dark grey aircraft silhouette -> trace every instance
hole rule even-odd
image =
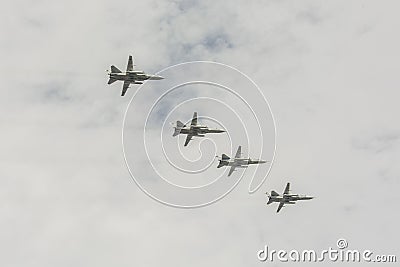
[[[309,200],[314,198],[310,196],[308,196],[295,194],[291,194],[290,191],[290,183],[288,182],[282,196],[277,193],[273,189],[270,194],[266,193],[268,195],[269,199],[267,203],[267,205],[272,203],[274,202],[278,202],[279,204],[277,211],[277,214],[285,204],[295,204],[296,201],[301,200]]]
[[[187,146],[191,139],[196,136],[197,137],[203,137],[208,133],[221,133],[225,132],[225,130],[217,129],[211,129],[204,125],[200,125],[196,122],[198,122],[197,116],[197,112],[194,112],[192,120],[190,125],[186,125],[180,121],[179,120],[176,122],[176,126],[174,127],[174,131],[173,136],[176,136],[180,134],[187,134],[187,138],[186,138],[184,146]]]
[[[118,80],[124,81],[121,96],[124,96],[126,92],[130,85],[131,84],[143,84],[143,81],[148,80],[159,80],[164,79],[163,77],[156,75],[149,75],[140,70],[135,70],[134,67],[132,56],[129,56],[127,67],[125,72],[123,72],[113,65],[111,67],[111,72],[108,72],[109,78],[108,84],[111,84]]]
[[[260,164],[265,163],[268,161],[258,160],[260,159],[242,158],[241,155],[242,155],[241,150],[241,146],[239,146],[236,153],[235,157],[231,159],[230,157],[225,154],[222,154],[221,158],[217,167],[218,168],[220,168],[224,166],[230,166],[230,169],[228,175],[229,176],[234,172],[236,168],[247,168],[249,165],[254,164]]]

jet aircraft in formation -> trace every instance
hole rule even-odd
[[[147,74],[140,70],[135,70],[132,56],[129,56],[126,71],[123,72],[113,65],[111,67],[111,71],[108,72],[109,77],[108,84],[111,84],[117,81],[123,81],[123,84],[121,96],[124,96],[130,84],[142,84],[146,80],[158,80],[165,79],[161,76]],[[197,112],[194,112],[190,125],[187,125],[178,120],[174,129],[173,137],[181,134],[185,134],[187,135],[184,146],[187,146],[190,141],[193,137],[203,137],[208,133],[222,133],[226,130],[218,129],[211,129],[207,126],[198,124]],[[239,146],[236,153],[235,157],[231,158],[225,154],[222,154],[217,168],[225,167],[230,167],[228,175],[229,176],[238,168],[246,168],[252,164],[260,164],[265,163],[268,161],[241,157],[241,146]],[[279,202],[277,213],[283,208],[285,204],[294,204],[299,200],[309,200],[314,198],[309,196],[294,194],[290,194],[290,183],[287,183],[286,187],[282,195],[280,195],[273,190],[268,195],[268,200],[267,205],[268,205],[274,202]]]
[[[234,172],[236,168],[247,168],[249,165],[254,164],[260,164],[268,162],[266,161],[257,159],[245,158],[241,157],[242,152],[241,151],[241,146],[239,146],[236,153],[235,157],[231,159],[230,157],[225,154],[222,154],[221,158],[217,167],[218,168],[220,168],[224,166],[230,166],[230,169],[228,175],[229,176]]]
[[[211,129],[207,126],[198,124],[197,112],[194,112],[192,120],[190,125],[186,125],[180,121],[179,120],[176,122],[176,126],[174,127],[174,131],[173,135],[174,137],[180,134],[185,134],[187,135],[184,146],[187,146],[190,141],[193,137],[203,137],[208,133],[221,133],[225,132],[225,130],[219,129]]]
[[[299,200],[308,200],[313,199],[313,197],[304,195],[292,194],[290,192],[290,183],[288,182],[282,195],[280,195],[276,192],[273,189],[269,195],[267,192],[269,199],[267,203],[267,205],[272,203],[274,202],[278,202],[279,204],[277,211],[277,214],[285,204],[294,204]]]
[[[132,56],[129,56],[127,67],[125,72],[123,72],[113,65],[111,66],[111,70],[112,71],[108,72],[109,76],[108,84],[112,84],[116,81],[123,81],[123,84],[121,96],[124,96],[126,92],[130,85],[131,84],[143,84],[143,81],[148,80],[158,80],[165,79],[161,76],[155,75],[151,75],[147,74],[140,70],[135,70],[134,67],[133,60]]]

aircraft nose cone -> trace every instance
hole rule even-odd
[[[164,79],[164,77],[157,75],[149,75],[148,78],[150,80],[160,80]]]

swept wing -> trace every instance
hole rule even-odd
[[[187,134],[187,135],[184,146],[187,146],[191,139],[192,139],[193,135],[191,134]]]
[[[235,158],[240,158],[242,153],[241,152],[241,146],[239,146],[235,156]]]
[[[228,176],[228,177],[235,171],[236,165],[232,165],[229,171]]]
[[[121,96],[124,96],[128,88],[129,88],[130,82],[125,80],[123,84],[123,87]]]
[[[284,202],[280,202],[279,207],[278,205],[277,214],[279,212],[284,205]]]
[[[134,70],[133,65],[133,60],[132,56],[129,56],[127,67],[126,71],[129,72],[127,71],[132,71]]]
[[[288,182],[285,188],[284,193],[285,194],[289,194],[290,192],[290,183]]]
[[[197,118],[197,112],[194,112],[193,117],[191,122],[191,126],[196,126],[197,124],[198,119]]]

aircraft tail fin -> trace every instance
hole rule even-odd
[[[111,67],[111,72],[114,73],[121,73],[121,70],[120,70],[116,67],[113,65]]]
[[[228,160],[231,158],[225,154],[222,154],[222,160]]]
[[[111,78],[109,78],[108,83],[109,84],[111,84],[115,82],[116,80],[117,82],[117,79]]]
[[[279,196],[279,195],[276,191],[272,190],[271,192],[271,196]]]
[[[181,129],[177,127],[175,127],[174,130],[173,137],[174,137],[180,134]]]
[[[180,134],[181,129],[185,126],[182,122],[178,120],[176,123],[176,127],[174,127],[175,129],[173,135],[174,136],[176,136]]]
[[[219,160],[219,164],[218,164],[217,168],[220,168],[227,165],[227,163],[221,160]]]
[[[185,126],[182,122],[178,120],[176,123],[177,127],[179,128],[183,128]]]
[[[228,163],[227,161],[231,158],[229,157],[225,154],[222,154],[221,159],[220,161],[219,159],[219,166],[218,164],[217,168],[220,168],[229,164]]]

